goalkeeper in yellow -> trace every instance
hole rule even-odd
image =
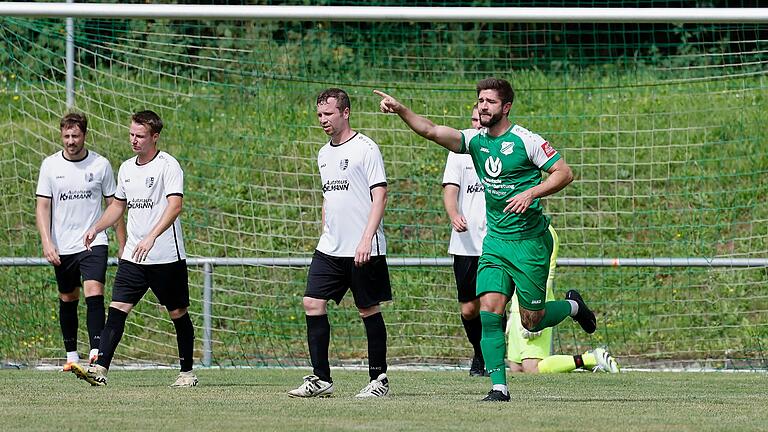
[[[514,373],[561,373],[570,372],[580,368],[600,372],[619,373],[619,367],[614,358],[604,349],[600,348],[578,355],[551,355],[552,341],[552,328],[546,328],[538,332],[532,332],[523,327],[520,318],[518,296],[513,294],[510,304],[507,327],[507,359],[510,370]],[[558,235],[550,224],[549,231],[553,238],[553,249],[550,261],[550,268],[546,286],[546,301],[553,299],[554,276],[559,247]]]
[[[514,91],[507,80],[489,78],[479,81],[476,87],[478,110],[482,129],[457,130],[450,127],[436,125],[428,119],[416,114],[397,100],[382,92],[374,90],[382,99],[380,105],[381,112],[397,114],[414,132],[454,152],[470,154],[476,171],[485,190],[487,231],[478,267],[476,294],[480,297],[480,314],[482,329],[481,347],[487,371],[490,375],[492,387],[483,401],[510,401],[505,364],[506,342],[503,329],[505,308],[513,293],[517,294],[520,305],[519,310],[523,326],[533,333],[555,325],[570,316],[588,333],[594,333],[597,325],[595,317],[577,291],[569,290],[563,300],[545,302],[545,292],[554,240],[549,231],[549,218],[544,214],[540,199],[560,191],[573,180],[572,171],[560,154],[543,138],[512,122],[508,119],[514,98]],[[543,182],[541,170],[550,174]]]

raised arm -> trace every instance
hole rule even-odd
[[[380,106],[381,111],[385,113],[395,113],[415,132],[421,136],[434,142],[444,147],[449,150],[457,153],[461,151],[462,143],[462,135],[459,130],[449,127],[434,124],[432,121],[415,113],[394,98],[385,93],[378,90],[373,90],[375,94],[381,97]]]

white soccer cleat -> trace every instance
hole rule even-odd
[[[196,376],[193,371],[187,371],[185,372],[180,372],[176,380],[170,387],[175,388],[187,388],[197,386],[198,382],[198,378]]]
[[[388,379],[385,373],[381,373],[375,380],[373,380],[354,397],[359,398],[367,398],[382,397],[386,396],[389,392],[389,386]]]
[[[288,396],[296,398],[327,397],[332,396],[334,390],[333,383],[325,381],[314,375],[309,375],[304,377],[304,381],[301,386],[293,390],[288,391]]]
[[[593,370],[593,372],[598,372],[619,373],[620,369],[615,359],[603,348],[598,348],[591,352],[595,357],[597,361],[597,366]]]
[[[79,378],[87,382],[93,386],[107,386],[107,377],[108,369],[99,365],[91,365],[86,369],[74,362],[71,367],[71,371]]]

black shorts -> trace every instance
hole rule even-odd
[[[118,265],[111,301],[127,303],[135,305],[139,302],[150,287],[160,303],[170,311],[189,306],[188,272],[185,260],[164,264],[138,264],[121,259]]]
[[[59,292],[64,294],[73,292],[77,288],[83,286],[81,281],[88,280],[93,280],[105,284],[108,249],[106,245],[92,246],[91,251],[86,250],[78,253],[67,255],[60,255],[60,265],[54,267]]]
[[[392,299],[392,294],[386,257],[382,255],[371,257],[370,261],[360,268],[354,266],[354,257],[334,257],[315,250],[309,270],[307,286],[304,296],[324,300],[333,300],[339,304],[349,288],[351,289],[357,308],[368,308]]]
[[[456,281],[458,296],[458,301],[464,303],[478,299],[476,292],[477,276],[479,256],[468,256],[454,255],[453,260],[453,268]]]

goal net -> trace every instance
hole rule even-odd
[[[179,159],[185,172],[185,205],[182,222],[190,258],[309,258],[319,238],[322,195],[315,155],[327,138],[316,122],[315,96],[330,86],[346,88],[352,99],[351,125],[377,141],[385,159],[390,199],[384,219],[390,258],[446,258],[450,224],[443,208],[441,182],[447,152],[411,133],[397,117],[379,113],[374,88],[390,93],[438,124],[468,128],[476,81],[491,75],[509,79],[517,91],[511,119],[546,138],[562,153],[577,176],[572,185],[543,201],[561,240],[561,258],[765,258],[768,252],[768,153],[764,110],[768,99],[768,24],[519,24],[389,22],[75,19],[75,108],[89,115],[88,146],[109,158],[115,168],[132,154],[127,135],[131,112],[144,109],[156,110],[166,122],[159,146]],[[599,330],[590,337],[568,319],[556,329],[554,352],[570,354],[605,345],[625,364],[644,367],[765,368],[768,331],[768,274],[765,267],[719,266],[631,267],[559,266],[555,293],[577,288],[598,313]],[[41,257],[34,221],[35,187],[41,159],[60,149],[58,120],[66,111],[63,19],[0,18],[0,123],[4,132],[0,149],[0,257]],[[308,365],[302,301],[307,269],[303,264],[218,265],[213,263],[211,315],[212,365]],[[391,266],[394,301],[382,307],[389,333],[389,357],[393,363],[464,365],[472,354],[461,324],[451,266]],[[0,276],[5,292],[0,298],[0,357],[33,363],[62,357],[53,271],[46,267],[3,267]],[[175,364],[177,355],[172,323],[150,293],[130,316],[116,362]],[[364,329],[349,295],[340,306],[330,306],[333,364],[365,364],[367,355]],[[196,359],[201,358],[204,273],[194,265],[190,274],[193,320],[197,330]],[[87,337],[81,324],[80,345],[85,352]],[[115,271],[108,273],[107,299]]]

